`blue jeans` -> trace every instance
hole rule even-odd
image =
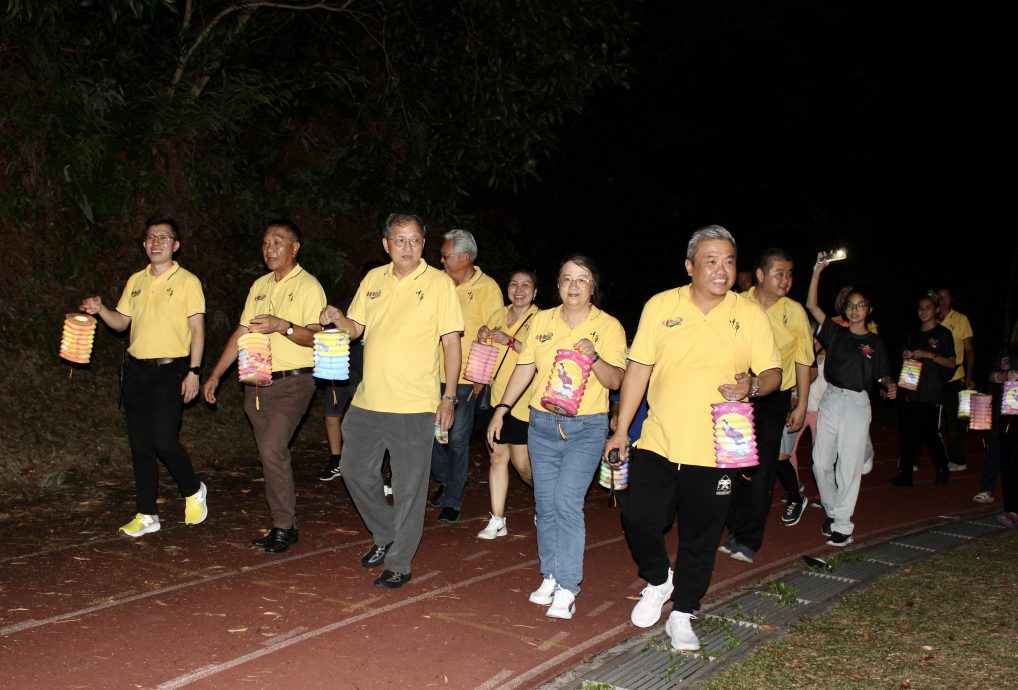
[[[436,440],[433,444],[431,467],[432,475],[445,488],[439,502],[440,507],[450,507],[460,511],[462,504],[462,496],[467,477],[469,462],[469,444],[473,430],[474,416],[477,399],[468,399],[473,389],[473,384],[457,384],[456,393],[458,400],[453,425],[449,430],[448,450]]]
[[[602,454],[608,430],[608,417],[606,413],[573,417],[566,417],[531,409],[528,444],[532,464],[537,521],[537,538],[541,572],[544,577],[554,577],[559,586],[578,595],[583,576],[583,561],[585,542],[584,501]]]

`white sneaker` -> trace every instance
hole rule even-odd
[[[656,624],[660,617],[661,609],[665,602],[669,600],[673,590],[673,571],[669,568],[666,581],[659,585],[647,585],[641,593],[641,599],[634,607],[631,614],[631,622],[636,626],[642,628],[650,627]]]
[[[967,470],[967,464],[962,464],[951,462],[949,460],[948,467],[949,471],[954,472],[963,471]]]
[[[980,503],[992,503],[994,499],[991,491],[981,491],[973,497],[973,501]]]
[[[575,595],[570,591],[560,587],[556,587],[551,605],[547,611],[546,616],[555,618],[566,619],[571,619],[575,611]]]
[[[486,527],[477,534],[477,537],[481,539],[492,540],[500,536],[507,536],[507,523],[505,517],[496,517],[492,515]]]
[[[694,615],[677,611],[673,611],[667,620],[665,626],[665,631],[669,635],[672,649],[676,651],[698,651],[701,645],[699,639],[693,630],[690,621],[696,619]]]
[[[861,474],[866,475],[872,471],[873,467],[873,455],[868,455],[864,460],[861,469]]]
[[[557,583],[553,576],[544,579],[540,587],[529,595],[529,600],[533,603],[546,606],[552,604],[555,590],[557,586]]]

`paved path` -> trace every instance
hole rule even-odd
[[[643,586],[626,546],[618,510],[610,506],[606,490],[593,485],[587,501],[588,534],[584,584],[573,621],[550,620],[526,596],[539,583],[531,493],[516,481],[510,489],[509,537],[487,542],[474,537],[487,520],[486,455],[479,441],[474,450],[464,518],[455,526],[437,523],[437,509],[428,509],[425,537],[414,563],[413,580],[398,592],[377,589],[358,558],[371,543],[341,481],[316,482],[320,458],[297,455],[301,540],[285,554],[269,555],[249,547],[249,541],[268,521],[259,468],[251,459],[237,459],[233,469],[208,477],[210,518],[198,527],[185,527],[176,501],[162,507],[164,529],[136,540],[114,534],[133,504],[127,481],[103,484],[90,491],[55,490],[50,501],[5,500],[0,515],[0,686],[15,688],[279,688],[535,688],[642,632],[629,623],[629,612]],[[866,542],[913,530],[947,517],[987,513],[989,506],[972,503],[982,465],[981,438],[970,434],[970,457],[979,459],[941,488],[932,485],[933,471],[924,465],[913,489],[891,489],[897,445],[894,434],[876,438],[877,466],[864,480],[856,517],[856,541]],[[823,511],[810,508],[798,527],[784,528],[777,522],[783,505],[776,500],[763,549],[752,566],[719,555],[708,602],[788,568],[805,554],[831,552],[820,532]]]

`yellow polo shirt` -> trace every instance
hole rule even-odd
[[[646,304],[629,355],[629,360],[653,367],[647,394],[649,410],[637,447],[654,452],[676,463],[714,467],[715,457],[711,404],[725,401],[717,388],[722,384],[734,384],[737,372],[761,372],[781,366],[781,360],[767,314],[756,302],[733,292],[727,293],[722,303],[705,314],[690,300],[688,285],[654,295]]]
[[[117,306],[117,311],[131,318],[128,353],[139,359],[174,358],[189,356],[192,336],[188,317],[205,312],[205,301],[200,281],[195,275],[173,262],[171,267],[160,276],[153,276],[150,265],[130,276]]]
[[[950,331],[953,336],[956,362],[957,366],[950,382],[965,378],[964,356],[965,352],[963,341],[973,337],[973,332],[967,316],[952,309],[940,323]]]
[[[483,273],[480,268],[475,266],[473,275],[465,282],[455,287],[464,320],[463,337],[461,341],[461,370],[458,384],[469,384],[474,383],[462,376],[462,367],[465,367],[471,343],[475,341],[478,330],[494,310],[501,308],[504,304],[501,290],[496,282],[489,276]],[[444,358],[440,358],[440,381],[447,381],[444,366]]]
[[[255,281],[246,300],[240,320],[241,325],[248,327],[252,319],[261,314],[272,315],[300,326],[306,326],[319,323],[319,315],[327,304],[325,294],[318,280],[298,264],[277,284],[274,273],[269,273]],[[270,333],[270,343],[273,372],[312,367],[314,363],[313,348],[298,345],[282,333]]]
[[[624,369],[626,365],[626,340],[623,327],[618,320],[594,306],[584,321],[572,329],[561,317],[562,306],[539,311],[534,318],[518,360],[518,364],[534,364],[536,368],[534,379],[531,384],[530,408],[545,412],[540,401],[544,395],[558,349],[572,350],[577,341],[586,338],[592,342],[599,356],[609,364]],[[578,416],[604,413],[608,412],[608,391],[591,371],[578,411]]]
[[[448,275],[422,261],[414,272],[401,279],[395,277],[392,264],[373,269],[363,279],[346,314],[348,318],[364,326],[364,362],[363,379],[356,391],[351,404],[366,410],[391,413],[409,413],[436,412],[440,398],[439,361],[444,359],[441,338],[444,334],[463,331],[463,317],[453,281]]]
[[[531,304],[528,309],[510,328],[507,323],[510,306],[495,310],[484,324],[491,330],[500,330],[519,341],[518,347],[522,347],[538,310],[537,305]],[[490,385],[490,397],[493,405],[500,403],[506,387],[519,357],[519,353],[507,347],[494,342],[490,343],[500,350],[496,360],[496,368],[495,375]],[[532,392],[529,387],[520,397],[510,412],[516,418],[525,422],[529,420],[529,404]]]
[[[781,358],[782,378],[780,390],[794,389],[796,385],[795,363],[812,366],[815,360],[812,333],[805,310],[801,305],[785,296],[779,299],[765,310],[770,321],[776,345]],[[743,295],[755,301],[756,285]]]

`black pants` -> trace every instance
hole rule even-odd
[[[963,448],[969,422],[968,418],[958,418],[959,403],[958,395],[964,388],[964,378],[947,384],[943,404],[943,417],[942,422],[944,434],[944,442],[949,461],[961,465],[966,464]]]
[[[948,459],[938,428],[940,409],[938,405],[924,402],[903,400],[898,407],[900,437],[899,470],[902,475],[912,477],[913,467],[918,464],[920,449],[924,443],[937,470],[947,471]]]
[[[790,407],[791,393],[790,389],[775,392],[767,396],[752,399],[753,406],[754,428],[757,445],[759,465],[736,473],[731,502],[726,522],[727,526],[737,543],[756,551],[760,549],[767,520],[770,512],[781,441]]]
[[[1000,438],[1001,448],[1001,474],[1004,511],[1018,513],[1018,418],[1007,416],[1000,416],[1001,428]]]
[[[636,448],[629,458],[629,499],[623,508],[623,522],[630,548],[642,578],[654,585],[666,582],[670,562],[664,535],[672,526],[678,512],[679,524],[679,545],[675,565],[675,586],[671,597],[676,611],[692,613],[699,609],[701,600],[709,586],[719,542],[730,500],[732,479],[736,471],[707,467],[676,464],[659,455]]]
[[[152,367],[143,367],[134,363],[128,363],[124,374],[123,397],[128,436],[132,453],[136,491],[136,511],[148,515],[157,515],[156,501],[158,494],[159,472],[157,458],[163,462],[174,479],[183,498],[199,491],[200,484],[195,476],[190,457],[178,439],[183,409],[181,384],[188,371],[188,359],[182,359],[170,364]]]

